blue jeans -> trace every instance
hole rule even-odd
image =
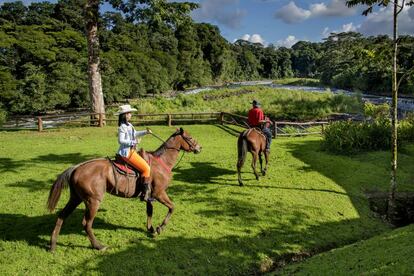
[[[272,140],[272,133],[270,129],[265,127],[264,128],[263,126],[262,131],[265,135],[267,137],[266,142],[266,149],[269,150],[270,150],[270,148]]]

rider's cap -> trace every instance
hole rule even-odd
[[[256,101],[258,100],[253,100],[252,104],[255,106],[260,106],[260,102]]]

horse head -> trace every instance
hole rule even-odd
[[[179,144],[179,149],[188,152],[192,152],[196,154],[200,153],[202,148],[200,144],[193,138],[192,138],[188,132],[183,130],[183,128],[179,128],[181,129],[177,129],[176,133],[174,135]]]

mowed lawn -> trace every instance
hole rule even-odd
[[[116,127],[59,129],[40,133],[30,131],[0,132],[0,275],[28,274],[33,275],[78,274],[186,274],[207,275],[249,274],[271,271],[275,263],[291,254],[310,254],[349,244],[391,231],[392,230],[371,212],[364,194],[366,190],[384,190],[388,189],[390,160],[388,152],[377,152],[349,157],[332,155],[320,150],[320,137],[292,138],[278,138],[273,143],[268,174],[257,182],[251,172],[250,155],[243,169],[244,187],[238,187],[236,169],[237,154],[235,129],[214,125],[183,126],[204,146],[201,155],[185,154],[178,166],[173,171],[173,180],[168,192],[177,207],[165,231],[159,236],[153,237],[147,234],[145,228],[146,219],[145,204],[135,199],[127,199],[106,195],[94,223],[95,234],[100,241],[111,248],[101,253],[92,249],[81,224],[84,206],[80,206],[64,223],[55,254],[47,251],[50,235],[56,220],[56,214],[49,214],[45,207],[50,187],[57,176],[68,167],[91,158],[113,156],[117,148]],[[414,174],[414,147],[408,147],[400,156],[399,179],[402,189],[413,185]],[[142,139],[141,146],[148,150],[155,150],[161,142],[150,135]],[[154,225],[160,224],[168,209],[155,202]],[[166,139],[176,129],[163,126],[152,126],[154,133]],[[68,197],[68,192],[64,191],[57,209],[64,207]]]

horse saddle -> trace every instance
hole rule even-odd
[[[265,134],[263,132],[261,128],[257,127],[253,127],[251,128],[250,128],[244,131],[243,136],[246,137],[252,132],[250,131],[254,131],[254,129],[257,133],[261,135],[267,140],[267,138]]]
[[[118,154],[115,155],[115,160],[110,160],[113,164],[118,172],[121,174],[139,177],[140,176],[140,172],[136,169],[127,163],[126,158]],[[141,148],[139,152],[137,153],[142,157],[143,157],[145,161],[149,164],[149,157],[147,153]]]

